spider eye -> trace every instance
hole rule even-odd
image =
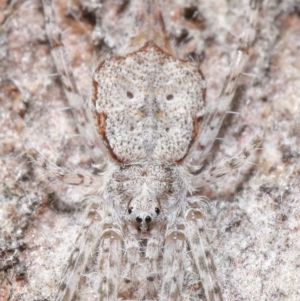
[[[137,217],[136,220],[138,223],[142,223],[142,218],[141,217]]]
[[[147,216],[145,219],[146,223],[150,223],[151,221],[152,220],[150,216]]]
[[[133,207],[131,207],[128,209],[128,213],[131,214],[132,212]]]
[[[160,210],[157,206],[155,209],[156,214],[159,215],[160,214]]]

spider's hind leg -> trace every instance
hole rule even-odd
[[[62,39],[63,35],[57,23],[56,16],[54,10],[54,0],[43,0],[43,4],[46,30],[50,44],[52,56],[58,73],[59,73],[66,96],[80,134],[84,140],[88,148],[95,163],[105,166],[105,159],[106,149],[93,126],[92,106],[90,102],[86,101],[81,95],[77,86],[68,56]],[[92,83],[92,78],[90,75],[90,83]]]
[[[250,0],[249,13],[247,20],[247,24],[243,34],[239,42],[239,46],[231,63],[231,66],[222,89],[215,106],[208,108],[208,111],[204,117],[204,120],[201,126],[201,130],[197,139],[192,149],[190,150],[188,164],[192,167],[201,166],[209,153],[215,141],[220,129],[227,112],[228,112],[239,82],[239,78],[243,71],[249,57],[249,52],[255,37],[257,20],[259,5],[259,0]]]

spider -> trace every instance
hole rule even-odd
[[[28,148],[27,153],[52,176],[68,184],[89,186],[93,185],[99,189],[98,197],[92,198],[86,212],[86,221],[77,239],[58,289],[55,301],[71,301],[75,297],[81,276],[84,272],[92,254],[97,254],[97,262],[95,282],[97,289],[97,300],[203,300],[212,301],[223,300],[219,286],[205,228],[206,200],[196,193],[198,189],[211,184],[243,165],[249,156],[257,149],[261,142],[261,135],[257,134],[241,152],[231,159],[214,164],[204,170],[200,168],[212,147],[237,88],[238,79],[247,60],[249,48],[254,40],[258,1],[251,1],[249,8],[249,25],[242,38],[216,106],[208,111],[205,101],[206,82],[196,62],[178,59],[175,55],[164,28],[158,1],[144,1],[144,11],[139,12],[145,23],[140,32],[130,40],[125,52],[116,56],[109,56],[98,65],[93,74],[91,96],[87,105],[80,95],[67,58],[51,0],[43,0],[46,28],[54,60],[70,103],[73,108],[80,127],[80,120],[92,120],[94,127],[88,133],[82,128],[85,138],[94,148],[93,157],[101,163],[105,162],[103,174],[89,176],[65,170],[48,161],[33,148]],[[200,155],[193,156],[196,147],[201,149]]]

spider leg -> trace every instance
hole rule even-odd
[[[77,288],[78,284],[80,280],[81,276],[85,269],[89,258],[93,253],[95,249],[98,242],[99,234],[98,236],[99,226],[101,222],[101,217],[95,210],[93,203],[87,210],[87,217],[86,221],[81,230],[75,243],[75,247],[72,252],[70,256],[69,261],[59,286],[59,289],[55,301],[71,301]]]
[[[57,70],[61,78],[64,89],[66,95],[80,133],[83,138],[85,139],[87,144],[96,163],[105,165],[104,154],[106,154],[106,149],[100,139],[93,126],[87,128],[86,124],[93,124],[92,111],[88,103],[80,96],[70,64],[66,54],[64,44],[63,44],[61,31],[57,24],[54,9],[54,5],[52,0],[43,0],[43,6],[44,10],[46,31],[50,42],[52,56]]]
[[[156,299],[159,288],[160,272],[160,260],[162,253],[162,237],[159,232],[155,233],[152,232],[153,236],[147,240],[147,244],[145,245],[134,236],[129,235],[124,238],[125,254],[124,263],[125,263],[122,274],[123,281],[120,284],[120,288],[118,293],[118,297],[127,300],[134,298],[134,300]]]
[[[140,29],[139,33],[131,39],[127,48],[127,53],[133,52],[141,48],[148,41],[152,40],[162,49],[167,53],[173,54],[173,52],[168,35],[166,31],[163,18],[160,4],[158,0],[153,0],[149,1],[148,0],[144,1],[140,1],[139,4],[136,8],[136,20],[141,22],[140,26],[139,24]]]
[[[189,164],[192,166],[200,166],[206,158],[212,147],[226,114],[229,109],[238,85],[238,80],[248,60],[250,47],[254,40],[255,36],[258,11],[258,0],[250,0],[248,23],[243,35],[240,39],[240,44],[232,61],[229,73],[226,78],[224,85],[215,106],[208,111],[204,118],[203,124],[201,126],[202,129],[190,153],[189,159]],[[201,152],[195,151],[200,148]]]
[[[159,300],[180,301],[183,289],[184,275],[183,271],[184,267],[184,255],[186,251],[186,238],[183,230],[179,228],[183,228],[183,226],[175,229],[170,229],[166,234],[164,246],[163,262],[162,281],[162,286],[160,294]]]
[[[161,233],[159,233],[159,230],[154,232],[155,228],[151,233],[151,238],[148,239],[146,248],[145,253],[145,265],[146,271],[144,271],[145,279],[142,286],[138,289],[138,297],[143,298],[145,294],[147,294],[147,298],[152,300],[156,298],[158,293],[159,288],[160,274],[161,267],[160,266],[161,262],[160,261],[162,253],[162,245],[163,239]]]
[[[185,258],[184,263],[184,272],[185,274],[184,287],[181,301],[195,301],[200,299],[203,294],[203,290],[201,281],[199,276],[197,272],[197,269],[193,261],[191,251],[187,251],[184,257]]]
[[[134,235],[129,234],[124,237],[124,248],[125,252],[124,257],[124,267],[121,267],[123,271],[121,275],[122,280],[120,282],[120,286],[118,296],[126,300],[131,297],[132,292],[135,290],[134,283],[135,285],[135,281],[133,273],[134,269],[140,261],[140,246],[138,241]]]
[[[256,134],[252,139],[248,145],[238,154],[228,160],[223,161],[211,166],[206,170],[202,172],[198,175],[195,175],[192,180],[192,184],[194,188],[200,188],[204,186],[215,182],[219,179],[231,173],[235,169],[237,169],[242,166],[253,153],[257,150],[260,145],[262,140],[262,136],[260,134]]]
[[[96,281],[98,285],[98,301],[117,301],[119,278],[120,274],[120,270],[123,257],[122,250],[122,246],[123,240],[120,228],[117,224],[113,222],[112,215],[107,212],[105,215],[105,219],[103,222],[102,231],[100,239],[98,258],[98,269],[97,277]]]
[[[79,173],[69,171],[62,168],[49,161],[41,155],[38,151],[33,148],[29,148],[27,151],[28,156],[32,158],[49,173],[52,177],[56,178],[65,183],[73,185],[77,185],[88,186],[97,185],[97,189],[103,185],[102,177],[98,176],[90,176]]]
[[[191,250],[193,260],[200,278],[204,291],[207,301],[221,301],[223,300],[221,292],[219,287],[217,278],[216,273],[216,269],[214,264],[213,259],[210,253],[210,245],[207,237],[205,231],[205,223],[203,211],[199,208],[191,208],[187,210],[186,215],[186,228],[185,233],[187,237],[187,240]]]

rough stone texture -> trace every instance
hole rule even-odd
[[[279,1],[264,1],[260,16],[258,34],[247,69],[247,75],[243,76],[232,109],[240,114],[229,114],[221,130],[222,141],[216,144],[210,159],[217,160],[234,155],[248,142],[257,127],[262,126],[266,137],[252,169],[248,167],[202,192],[212,200],[211,213],[206,220],[224,299],[232,301],[253,300],[291,301],[300,299],[300,238],[300,67],[300,9],[298,0]],[[56,164],[92,171],[89,155],[77,134],[76,125],[71,114],[53,65],[45,32],[41,3],[37,1],[1,1],[0,6],[1,33],[0,38],[0,269],[0,300],[53,300],[60,276],[65,265],[80,227],[85,196],[94,192],[78,187],[69,187],[47,177],[42,169],[30,163],[24,152],[24,140],[29,138],[30,144]],[[210,103],[217,98],[222,86],[230,58],[237,44],[237,36],[242,33],[244,22],[244,10],[248,1],[201,1],[166,0],[162,5],[167,30],[172,38],[180,57],[190,54],[199,62],[208,83],[207,99]],[[62,5],[64,1],[60,1],[58,10],[66,44],[82,94],[88,95],[91,70],[97,65],[93,56],[90,38],[94,21],[101,20],[102,32],[96,57],[103,57],[108,50],[116,51],[124,42],[133,26],[132,3],[123,0],[122,10],[115,1],[106,1],[98,16],[94,17],[86,8],[85,12],[73,1],[68,1],[68,7]],[[93,290],[87,286],[84,290],[87,300],[93,300]],[[110,12],[110,18],[100,16],[106,12]],[[120,26],[113,25],[118,19]],[[89,274],[87,270],[87,280],[89,284]],[[193,13],[197,7],[198,14]]]

